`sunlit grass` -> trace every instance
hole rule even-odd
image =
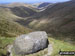
[[[60,55],[59,54],[60,49],[62,51],[75,51],[75,45],[73,45],[69,43],[62,41],[51,38],[49,38],[49,40],[53,45],[53,52],[51,56],[62,56]],[[66,56],[68,55],[63,55]],[[72,56],[74,55],[69,55]]]
[[[0,56],[5,55],[6,55],[7,51],[6,52],[7,47],[6,49],[7,45],[12,44],[15,39],[14,37],[10,38],[6,37],[0,37]]]

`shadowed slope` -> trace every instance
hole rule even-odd
[[[34,15],[36,12],[35,10],[22,6],[18,7],[16,7],[10,8],[12,12],[16,15],[20,17],[26,17]]]
[[[10,10],[11,10],[12,13],[20,17],[26,17],[34,15],[36,13],[37,13],[35,9],[32,5],[23,3],[11,3],[9,4],[5,4],[1,5],[0,3],[0,8],[5,8],[3,9],[8,8]]]

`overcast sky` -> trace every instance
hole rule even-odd
[[[0,0],[0,3],[8,3],[12,2],[10,3],[15,2],[22,2],[27,3],[31,3],[44,2],[50,2],[54,3],[59,2],[70,1],[68,0]]]

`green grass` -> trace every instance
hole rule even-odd
[[[15,39],[13,36],[13,38],[5,37],[0,37],[0,56],[5,55],[6,55],[7,51],[6,52],[7,48],[6,49],[7,45],[12,44]]]
[[[0,47],[2,47],[2,48],[9,44],[10,44],[14,41],[12,40],[15,40],[15,37],[10,38],[8,37],[1,37],[0,40]]]
[[[15,22],[4,19],[0,19],[0,35],[3,36],[10,37],[14,37],[21,34],[25,34],[29,32],[30,30],[31,32],[31,30]]]
[[[75,51],[75,45],[70,44],[70,43],[58,40],[51,38],[49,38],[49,40],[53,45],[53,49],[54,47],[53,52],[51,56],[62,56],[58,54],[60,53],[59,52],[61,48],[61,51]],[[62,55],[65,56],[69,56],[67,55]],[[72,56],[74,55],[69,55]]]

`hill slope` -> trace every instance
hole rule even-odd
[[[26,17],[34,15],[36,13],[38,13],[36,11],[31,5],[23,3],[9,3],[11,4],[6,4],[0,5],[0,8],[5,8],[3,9],[7,8],[10,9],[12,13],[20,17]]]
[[[35,10],[22,6],[18,7],[16,7],[10,8],[12,12],[16,15],[20,17],[26,17],[34,15],[36,13],[37,13]]]
[[[15,15],[7,8],[0,8],[0,36],[4,36],[9,37],[17,36],[21,34],[27,33],[27,32],[31,31],[31,30],[21,25],[14,21],[20,19],[23,19]]]
[[[74,30],[75,30],[75,19],[74,19],[75,17],[74,14],[75,14],[75,2],[70,1],[70,2],[60,3],[54,5],[52,8],[51,7],[49,7],[42,14],[44,14],[42,15],[41,19],[43,19],[44,18],[45,19],[46,18],[47,21],[47,26],[46,25],[44,29],[48,32],[51,33],[52,31],[53,33],[56,32],[56,33],[63,33],[63,34],[66,34],[69,35],[69,34],[75,34],[75,31]],[[49,30],[46,30],[47,28],[49,28]],[[44,16],[43,16],[44,15]],[[54,31],[54,32],[53,31]]]
[[[75,13],[75,2],[73,1],[68,1],[70,2],[57,3],[51,6],[50,6],[45,10],[44,11],[37,14],[30,18],[28,18],[28,19],[24,21],[25,20],[20,20],[19,24],[20,22],[22,25],[22,22],[24,26],[24,24],[31,28],[33,28],[39,30],[44,30],[48,33],[54,35],[52,36],[57,36],[61,35],[66,36],[72,36],[73,38],[71,39],[75,40],[74,35],[75,37],[75,30],[74,32],[75,28],[75,18],[74,20],[75,16],[74,17]]]

